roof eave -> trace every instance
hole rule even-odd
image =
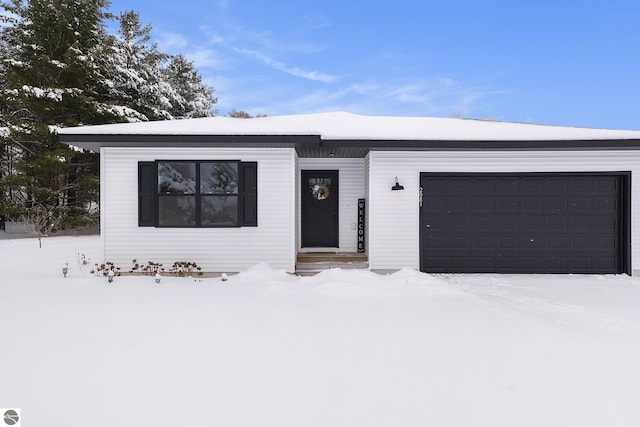
[[[577,150],[581,149],[592,150],[613,150],[640,149],[640,139],[556,140],[413,140],[339,139],[323,138],[318,135],[197,135],[159,134],[66,134],[60,133],[60,139],[63,143],[93,151],[99,151],[101,147],[220,147],[237,146],[266,147],[297,147],[313,145],[321,145],[326,148],[338,148],[342,147],[363,148],[374,150],[471,150]]]

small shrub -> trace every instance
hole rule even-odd
[[[113,272],[116,277],[121,275],[120,267],[116,267],[113,262],[108,261],[101,264],[95,264],[95,268],[89,273],[99,276],[108,277],[109,271]]]
[[[133,265],[129,272],[132,273],[144,275],[153,276],[157,273],[162,273],[166,270],[163,268],[163,264],[150,261],[147,262],[147,264],[139,264],[136,259],[132,260]]]
[[[166,271],[162,263],[157,263],[149,260],[146,264],[138,263],[137,259],[132,259],[132,266],[127,273],[149,276],[154,276],[158,273],[163,273]],[[169,271],[172,275],[178,277],[186,277],[196,275],[200,276],[203,275],[201,267],[194,262],[182,261],[175,261]],[[121,271],[120,267],[116,267],[113,262],[108,261],[102,264],[95,264],[95,268],[90,273],[94,275],[108,277],[109,271],[113,271],[115,276],[121,276]],[[79,256],[79,260],[84,259]]]
[[[170,269],[171,274],[178,277],[182,277],[191,276],[194,274],[198,275],[202,275],[202,268],[194,262],[180,261],[176,261]]]

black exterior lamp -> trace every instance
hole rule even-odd
[[[395,178],[395,185],[390,189],[393,190],[404,190],[404,186],[403,186],[399,184],[397,176]]]

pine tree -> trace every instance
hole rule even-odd
[[[151,26],[142,24],[138,13],[134,11],[121,12],[118,18],[120,26],[117,37],[112,38],[106,57],[111,58],[108,66],[113,99],[119,104],[126,105],[123,114],[129,121],[154,120],[208,116],[212,115],[211,107],[217,101],[213,96],[213,88],[207,87],[191,63],[183,55],[173,56],[159,52],[156,44],[151,42]]]
[[[127,106],[130,110],[125,111],[129,120],[159,120],[172,118],[168,111],[169,103],[162,95],[162,85],[161,72],[162,64],[168,60],[168,55],[159,52],[156,44],[150,43],[151,25],[141,25],[138,12],[133,11],[121,12],[118,18],[120,26],[117,37],[113,39],[111,62],[113,90],[112,94],[118,103]]]
[[[87,218],[88,207],[77,194],[87,192],[81,189],[81,171],[96,177],[95,158],[76,152],[61,144],[49,126],[70,126],[85,123],[105,123],[117,119],[102,102],[108,95],[108,88],[103,85],[100,64],[96,57],[97,48],[106,37],[104,22],[108,0],[31,0],[26,4],[19,0],[0,4],[11,15],[2,32],[2,61],[6,80],[0,96],[0,101],[6,110],[3,115],[5,150],[10,152],[11,162],[8,173],[1,179],[6,196],[0,207],[5,215],[16,218],[47,218],[38,222],[40,231],[45,231]]]
[[[151,26],[141,24],[138,13],[131,11],[125,12],[116,17],[121,27],[116,35],[107,33],[105,20],[115,18],[106,11],[110,0],[0,0],[4,13],[0,13],[0,156],[0,221],[5,217],[32,221],[42,233],[57,228],[79,225],[97,219],[99,194],[99,163],[97,154],[75,151],[60,143],[53,129],[57,127],[132,121],[208,116],[214,103],[213,90],[205,85],[191,63],[181,56],[175,57],[159,52],[155,44],[150,43]]]
[[[169,113],[175,118],[185,118],[206,117],[212,115],[212,107],[216,100],[213,95],[214,90],[203,83],[201,77],[195,69],[193,63],[189,61],[182,55],[171,56],[169,64],[164,70],[164,77],[168,84],[167,86],[171,91],[165,94],[169,100],[170,106]]]

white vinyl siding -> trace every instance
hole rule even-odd
[[[339,213],[339,246],[338,251],[343,252],[357,252],[357,220],[358,198],[365,198],[364,175],[364,159],[360,158],[331,158],[327,159],[313,158],[298,158],[298,175],[303,170],[339,170],[339,205],[338,209]],[[298,199],[298,212],[300,212],[299,196]],[[298,213],[298,221],[300,221],[300,216]],[[298,230],[301,227],[299,223]]]
[[[634,250],[634,244],[640,241],[640,218],[638,212],[640,205],[640,153],[635,151],[545,151],[416,152],[373,151],[369,153],[368,227],[368,251],[370,268],[376,270],[391,270],[406,267],[419,269],[419,210],[418,201],[420,172],[609,172],[632,171],[631,187],[632,191],[631,208],[632,270],[640,270],[640,250]],[[396,176],[405,191],[391,191]]]
[[[104,178],[101,183],[102,231],[104,238],[104,258],[127,271],[133,259],[143,263],[148,261],[161,262],[167,270],[175,261],[193,261],[208,272],[232,272],[241,271],[263,261],[272,267],[289,271],[294,271],[295,207],[291,195],[295,189],[295,150],[287,148],[270,149],[240,148],[157,148],[102,148],[101,153],[101,163]],[[138,227],[138,162],[156,160],[237,160],[258,163],[258,227],[216,228],[170,228]]]

